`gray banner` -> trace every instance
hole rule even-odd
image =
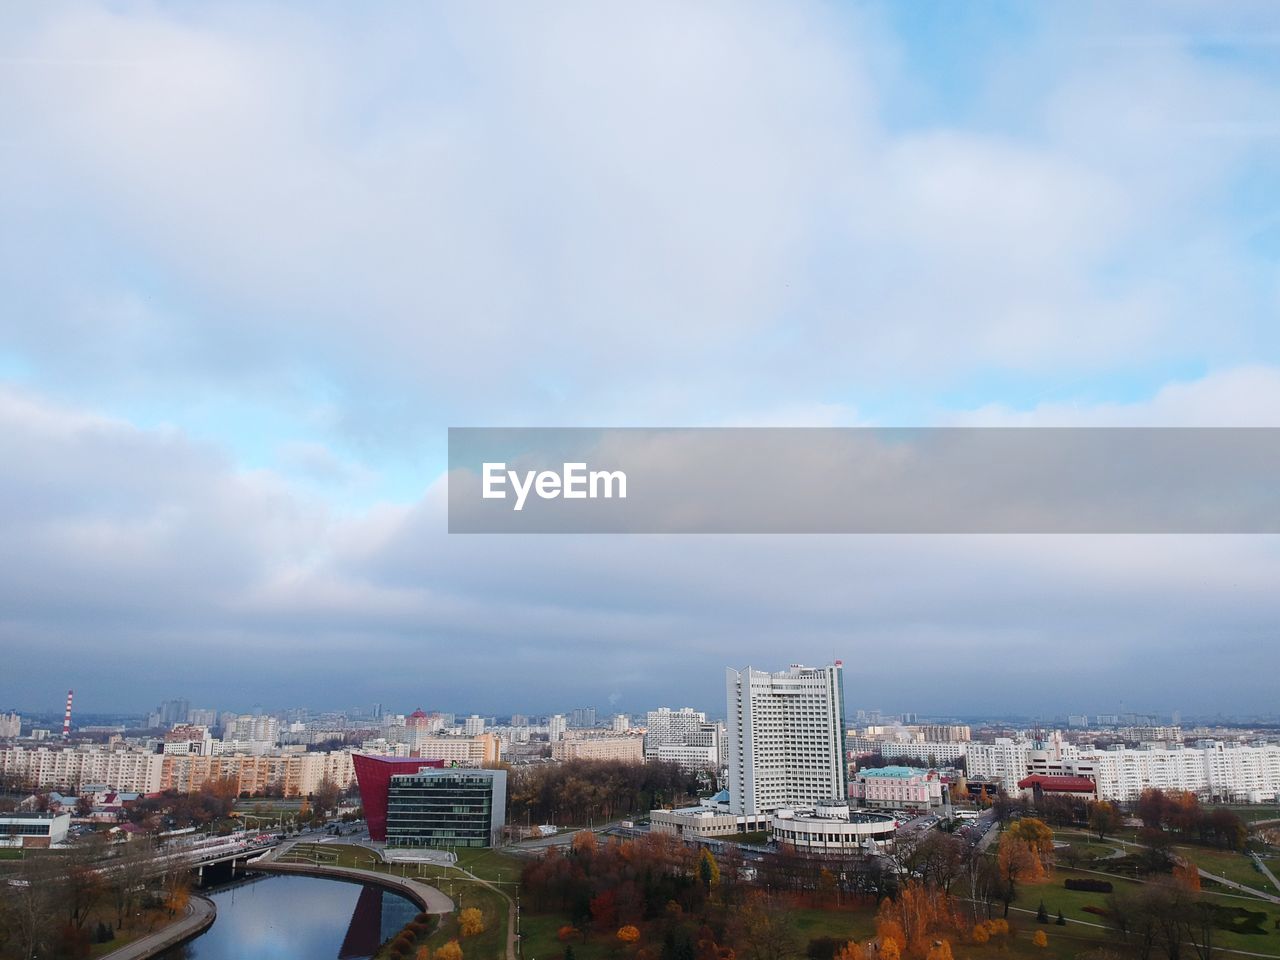
[[[449,531],[457,533],[1280,533],[1280,428],[922,428],[918,429],[768,428],[454,428],[449,431]]]

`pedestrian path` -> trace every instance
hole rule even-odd
[[[216,918],[216,908],[212,901],[202,896],[192,896],[182,916],[158,930],[143,936],[117,949],[103,955],[99,960],[148,960],[204,931]]]

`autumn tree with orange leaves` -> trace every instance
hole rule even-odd
[[[894,942],[904,957],[926,957],[937,941],[945,941],[946,936],[956,936],[962,930],[962,923],[951,898],[944,892],[911,880],[895,896],[883,902],[877,916],[877,934],[883,949],[886,942]]]

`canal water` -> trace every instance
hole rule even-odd
[[[209,894],[217,906],[217,918],[211,927],[199,937],[162,955],[160,960],[366,960],[374,955],[379,945],[394,934],[417,914],[419,908],[405,897],[382,888],[334,880],[288,875],[270,875]]]

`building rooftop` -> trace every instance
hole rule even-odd
[[[925,775],[927,771],[919,768],[900,766],[887,766],[880,768],[870,768],[858,771],[858,775],[906,779]]]
[[[1041,790],[1048,792],[1071,792],[1076,793],[1083,792],[1092,793],[1096,791],[1096,785],[1094,781],[1086,777],[1065,775],[1047,775],[1035,774],[1017,782],[1020,790],[1039,786]]]

